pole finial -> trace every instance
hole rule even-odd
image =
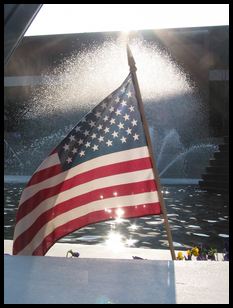
[[[128,44],[127,45],[127,50],[128,64],[130,68],[131,73],[133,71],[134,73],[137,69],[135,65],[135,61],[132,54],[131,50]]]

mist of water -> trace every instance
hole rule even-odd
[[[55,124],[54,132],[50,132],[45,136],[39,136],[36,130],[31,132],[33,136],[32,143],[17,149],[17,158],[24,161],[26,167],[23,172],[31,173],[51,150],[56,145],[61,141],[69,130],[77,123],[80,118],[66,126],[54,120],[54,114],[69,118],[70,114],[77,112],[87,112],[118,87],[129,73],[125,41],[120,39],[117,40],[108,40],[101,44],[94,43],[91,48],[84,48],[79,52],[64,59],[63,63],[57,66],[53,71],[49,71],[44,77],[45,83],[35,90],[31,102],[32,109],[27,115],[29,120],[46,117],[50,117]],[[159,170],[163,173],[173,164],[180,160],[179,155],[183,157],[190,153],[185,148],[180,139],[180,132],[188,134],[193,138],[193,132],[205,131],[205,127],[201,127],[200,123],[204,123],[205,114],[199,97],[187,74],[171,58],[165,51],[160,49],[155,43],[148,42],[139,37],[131,40],[130,45],[137,67],[137,74],[143,100],[145,104],[145,110],[151,133],[152,141],[158,160]],[[27,158],[33,156],[33,162]]]
[[[90,109],[118,87],[123,81],[129,72],[126,50],[126,44],[122,41],[107,41],[101,45],[94,44],[92,48],[83,50],[65,59],[63,63],[50,72],[45,77],[47,82],[34,93],[31,113],[29,113],[30,118],[45,113],[63,112],[79,108]],[[142,97],[145,103],[152,101],[161,101],[172,97],[179,96],[188,103],[193,94],[194,90],[188,80],[188,76],[171,59],[165,52],[160,50],[155,44],[149,43],[140,39],[134,39],[130,44],[131,49],[135,59],[137,68],[137,74],[141,90]]]

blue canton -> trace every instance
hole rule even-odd
[[[146,145],[146,139],[145,138],[139,110],[131,75],[130,73],[126,79],[120,87],[107,97],[91,111],[83,117],[56,149],[58,153],[63,169],[66,170],[91,159],[104,155],[120,151],[128,150],[134,148],[144,146]]]

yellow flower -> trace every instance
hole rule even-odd
[[[191,250],[187,250],[187,256],[191,256]]]
[[[178,252],[177,259],[178,260],[183,260],[184,258],[183,253],[182,252]]]
[[[194,256],[198,256],[199,255],[199,251],[198,247],[194,247],[194,249],[193,247],[191,251]]]

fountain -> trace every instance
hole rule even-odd
[[[161,177],[168,172],[169,168],[171,169],[171,168],[177,164],[177,162],[181,162],[182,163],[180,167],[179,166],[179,171],[173,171],[173,176],[174,174],[178,177],[180,171],[181,176],[180,177],[184,176],[189,178],[192,177],[198,178],[204,171],[204,166],[206,166],[210,158],[216,150],[217,150],[218,146],[213,144],[197,144],[199,145],[194,145],[180,153],[171,161],[170,161],[164,169],[163,168],[159,174],[160,176]],[[198,155],[194,155],[196,152]],[[191,158],[190,160],[189,158],[189,154]]]
[[[15,169],[19,169],[19,173],[23,167],[23,163],[19,157],[19,156],[15,151],[9,144],[6,140],[5,138],[4,140],[4,154],[5,162],[4,166],[6,167],[8,165],[14,168]]]
[[[26,143],[13,147],[16,149],[14,155],[8,156],[9,152],[5,157],[5,173],[31,175],[46,156],[56,146],[83,115],[119,86],[128,73],[126,52],[124,43],[119,39],[118,41],[107,41],[98,47],[95,43],[91,49],[81,51],[64,60],[62,64],[44,76],[46,83],[35,91],[31,99],[32,105],[31,111],[26,115],[26,121],[30,123],[31,142],[29,136]],[[161,177],[184,178],[199,178],[210,156],[216,148],[214,144],[199,142],[206,139],[208,132],[206,125],[206,114],[201,99],[197,94],[196,90],[189,80],[189,76],[163,51],[158,48],[154,43],[149,43],[140,38],[131,40],[130,45],[136,61],[138,78],[150,130],[152,142],[159,172]],[[43,119],[43,136],[37,136],[33,126],[34,120],[46,115],[47,121]],[[46,134],[46,125],[51,128],[51,121],[54,122],[54,129]],[[20,170],[13,166],[19,159],[21,163]],[[24,135],[30,134],[25,129]]]

